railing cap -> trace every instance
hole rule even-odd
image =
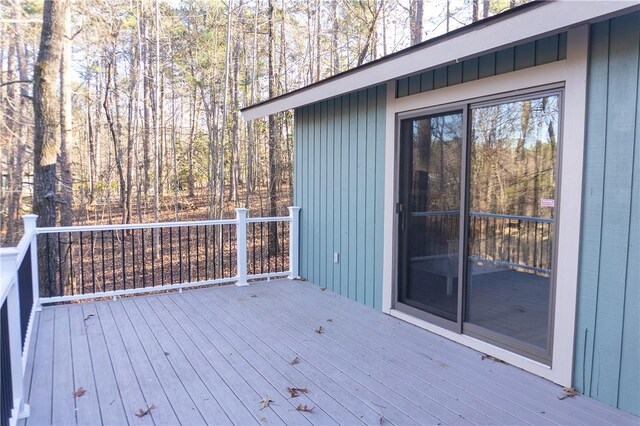
[[[15,264],[19,251],[17,248],[13,247],[2,247],[4,248],[0,248],[0,263],[7,263],[12,262]]]

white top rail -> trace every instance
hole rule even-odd
[[[16,260],[16,264],[18,268],[23,260],[28,248],[30,247],[32,240],[35,234],[31,231],[32,232],[27,232],[23,235],[16,248],[18,250],[18,254]]]
[[[238,223],[237,219],[225,219],[223,220],[189,221],[179,222],[165,222],[149,223],[127,224],[101,225],[65,226],[67,227],[49,227],[37,228],[37,234],[43,234],[77,232],[104,231],[111,230],[151,229],[156,228],[178,227],[199,226],[237,224]]]
[[[252,223],[273,222],[291,222],[291,217],[289,216],[284,216],[280,217],[261,217],[247,218],[246,221],[248,223]]]
[[[0,306],[2,306],[7,298],[12,287],[15,283],[16,273],[16,267],[11,267],[15,264],[15,260],[18,256],[18,252],[17,248],[11,247],[6,248],[0,248]]]

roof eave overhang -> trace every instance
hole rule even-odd
[[[259,118],[383,83],[428,69],[462,60],[533,39],[560,32],[578,25],[596,21],[624,13],[632,9],[640,9],[637,1],[591,1],[578,3],[569,1],[551,1],[505,16],[501,19],[460,31],[450,37],[446,37],[414,47],[322,81],[240,110],[244,119],[249,120]]]

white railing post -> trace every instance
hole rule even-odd
[[[37,312],[41,310],[40,300],[39,285],[38,254],[36,227],[37,215],[33,214],[29,214],[27,215],[23,215],[24,227],[25,234],[30,233],[32,235],[30,244],[31,256],[31,273],[33,289],[33,302]]]
[[[236,212],[237,226],[236,224],[237,240],[237,270],[238,280],[236,283],[237,286],[244,286],[248,285],[247,278],[247,221],[246,223],[248,209],[242,208],[236,208]]]
[[[299,219],[300,207],[292,206],[288,208],[290,213],[291,223],[290,221],[289,244],[289,268],[290,272],[289,279],[299,279]]]
[[[9,289],[6,301],[7,308],[9,343],[9,352],[11,368],[13,399],[14,410],[12,413],[12,418],[23,418],[29,416],[29,406],[24,403],[23,371],[22,362],[22,345],[20,307],[18,284],[18,277],[16,264],[19,251],[15,248],[2,248],[0,251],[0,270],[5,274],[10,275],[9,282]]]

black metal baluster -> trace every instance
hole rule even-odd
[[[152,278],[152,287],[155,287],[155,277],[156,273],[155,264],[155,246],[154,235],[155,233],[157,228],[151,228],[151,254],[152,260],[151,258],[152,264],[151,276]]]
[[[507,246],[506,225],[506,220],[505,218],[501,218],[500,217],[502,226],[501,237],[501,254],[499,260],[502,261],[506,259],[507,257]]]
[[[84,275],[84,260],[83,245],[82,230],[79,234],[80,253],[81,277],[81,291],[83,295],[85,293],[84,284],[85,286]]]
[[[132,259],[132,274],[133,272],[132,288],[135,289],[136,287],[136,270],[135,265],[136,267],[135,250],[135,229],[131,229],[131,237]]]
[[[121,230],[121,248],[122,276],[123,290],[126,290],[126,277],[125,256],[126,247],[125,242],[125,229]]]
[[[263,264],[264,262],[264,254],[263,250],[264,246],[263,241],[263,227],[264,223],[261,222],[260,225],[260,273],[263,274],[264,272]]]
[[[106,291],[106,287],[105,268],[105,258],[104,253],[105,255],[104,240],[104,230],[101,230],[101,249],[102,269],[102,280],[103,292]]]
[[[276,234],[272,237],[275,238],[274,243],[274,245],[275,253],[273,253],[275,258],[273,264],[273,271],[277,271],[278,246],[278,239],[277,241],[278,235],[278,222],[273,222],[273,226],[272,227]],[[270,260],[270,266],[272,262]],[[272,272],[271,268],[270,268],[270,272]]]
[[[170,232],[170,280],[169,284],[173,284],[173,227],[169,228]]]
[[[224,223],[221,228],[221,241],[222,245],[221,256],[220,256],[222,260],[221,269],[221,277],[225,279],[225,258],[226,260],[225,248],[226,244],[225,243],[225,238],[224,233],[225,227]]]
[[[208,247],[209,243],[208,236],[208,226],[204,224],[204,249],[205,261],[204,276],[204,280],[208,280],[209,279],[208,270],[209,266],[208,259]]]
[[[493,258],[495,259],[498,255],[498,222],[496,218],[494,216],[493,221]]]
[[[508,236],[508,242],[507,240],[508,247],[508,251],[507,249],[508,255],[507,261],[510,262],[511,262],[511,220],[509,219],[507,219]]]
[[[142,258],[141,262],[142,266],[142,288],[146,287],[146,266],[145,268],[146,254],[145,240],[144,236],[145,234],[145,230],[143,227],[141,230],[141,254]]]
[[[64,297],[64,286],[62,274],[62,253],[60,233],[56,233],[58,250],[57,262],[59,282],[60,291],[60,295]]]
[[[230,248],[232,255],[233,262],[230,266],[232,270],[235,265],[235,272],[234,276],[238,274],[237,263],[238,265],[237,250],[237,232],[232,232],[232,236],[233,244]],[[230,225],[230,232],[233,227],[234,226]],[[233,249],[235,245],[236,249]],[[235,225],[236,227],[237,229],[237,225]]]
[[[116,277],[115,272],[116,268],[115,257],[115,230],[111,230],[111,235],[112,257],[112,287],[115,292],[116,289]]]
[[[164,228],[159,228],[160,238],[160,250],[161,270],[161,276],[160,285],[164,285],[164,251],[163,238]]]
[[[530,263],[530,234],[529,230],[530,230],[531,221],[527,220],[526,222],[525,220],[525,237],[524,252],[525,264],[529,265]]]
[[[68,235],[68,239],[69,261],[69,281],[71,289],[71,294],[75,296],[75,291],[73,283],[74,283],[73,278],[73,262],[72,249],[73,251],[72,242],[72,235],[69,231]]]
[[[213,274],[213,279],[217,279],[216,270],[216,225],[213,225],[212,228],[213,243],[212,246],[213,253],[212,254]]]
[[[251,274],[256,274],[257,269],[256,268],[256,237],[255,226],[255,222],[253,222],[252,225],[252,241],[251,245],[252,249],[252,266],[251,270],[252,270]]]
[[[188,282],[191,282],[191,254],[190,233],[190,228],[191,227],[187,226],[187,249],[188,267],[188,271],[187,276]]]
[[[179,276],[179,282],[181,283],[183,282],[182,261],[182,254],[181,233],[181,227],[177,227],[178,233],[178,252],[179,260],[178,258]]]
[[[534,222],[533,231],[533,266],[538,267],[538,224],[541,222]]]
[[[95,270],[95,236],[93,231],[90,232],[91,238],[91,261],[92,277],[93,293],[97,292],[96,291]]]
[[[198,282],[200,281],[199,276],[199,226],[195,226],[196,236],[196,281]]]
[[[521,237],[521,229],[522,221],[521,219],[517,219],[518,228],[517,243],[516,262],[518,264],[520,264],[520,251],[521,245],[520,241]]]

